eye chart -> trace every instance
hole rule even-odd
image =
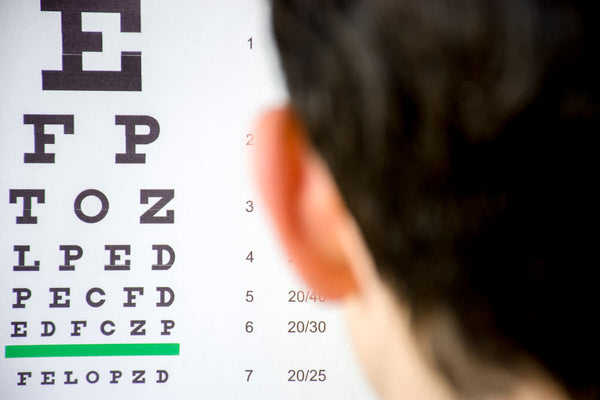
[[[117,0],[0,0],[0,97],[0,192],[3,200],[0,209],[0,332],[3,351],[0,360],[0,399],[281,399],[374,399],[355,358],[339,306],[309,289],[294,273],[289,260],[280,249],[261,200],[254,188],[250,163],[255,139],[252,128],[261,111],[287,100],[270,32],[268,5],[263,1]]]

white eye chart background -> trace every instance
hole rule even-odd
[[[279,248],[259,196],[253,188],[250,164],[254,143],[252,127],[261,111],[285,101],[286,95],[271,37],[268,5],[262,1],[114,0],[0,0],[0,200],[0,337],[3,345],[0,361],[0,399],[202,399],[374,399],[356,361],[339,305],[316,295],[295,276],[287,256]],[[88,75],[85,71],[113,71],[114,75]],[[140,71],[129,68],[139,61]]]

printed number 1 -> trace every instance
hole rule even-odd
[[[252,48],[252,37],[250,37],[247,41],[249,42],[249,46],[251,50]]]

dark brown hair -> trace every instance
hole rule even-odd
[[[597,173],[599,122],[600,67],[596,55],[599,22],[592,6],[585,2],[518,0],[273,0],[273,25],[293,106],[305,125],[313,143],[328,164],[363,233],[382,275],[393,284],[401,300],[409,306],[418,329],[439,314],[452,321],[465,348],[488,364],[507,370],[524,355],[545,369],[576,398],[599,398],[599,331],[594,322],[600,302],[598,286],[598,216]],[[460,391],[468,387],[438,351],[437,366]]]

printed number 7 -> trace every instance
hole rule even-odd
[[[244,371],[248,374],[247,377],[246,381],[248,382],[249,381],[251,376],[253,372],[253,370],[246,370]]]

